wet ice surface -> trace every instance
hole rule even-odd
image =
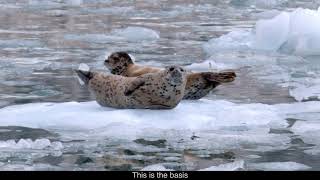
[[[90,0],[67,0],[57,1],[23,0],[18,3],[9,1],[1,1],[0,52],[0,170],[218,170],[273,170],[274,166],[279,170],[319,170],[320,146],[319,78],[320,72],[318,34],[318,9],[320,2],[309,0],[294,1],[276,0],[269,1],[257,0],[204,1],[200,3],[175,1],[149,1],[129,2]],[[119,110],[99,107],[86,88],[80,85],[73,70],[78,68],[79,64],[84,63],[94,70],[107,71],[103,66],[104,57],[117,49],[127,51],[134,57],[137,63],[161,67],[172,64],[181,64],[194,71],[214,71],[228,69],[236,70],[238,77],[234,82],[220,86],[202,100],[198,101],[184,101],[175,109],[168,111],[134,110]],[[257,38],[260,43],[252,46]],[[296,9],[300,7],[312,10]],[[286,27],[288,23],[294,27]]]
[[[130,169],[139,169],[152,164],[158,164],[167,169],[180,170],[234,170],[261,167],[259,166],[244,166],[248,163],[253,162],[260,158],[245,158],[260,154],[285,151],[294,148],[298,150],[315,150],[307,144],[314,144],[314,142],[308,142],[317,138],[317,133],[310,137],[304,133],[315,132],[319,129],[307,125],[314,122],[320,110],[320,102],[309,102],[271,105],[261,104],[237,104],[221,100],[200,100],[198,101],[183,101],[176,109],[163,111],[159,114],[159,110],[123,110],[101,107],[95,102],[39,103],[5,107],[0,110],[1,122],[4,127],[1,130],[3,136],[12,131],[12,126],[24,126],[30,128],[45,129],[60,136],[54,136],[48,133],[33,139],[20,139],[16,142],[10,137],[3,139],[0,143],[3,159],[13,163],[12,158],[20,153],[33,152],[26,161],[36,162],[40,159],[52,165],[46,158],[53,156],[59,159],[55,166],[63,166],[67,169],[84,169],[93,168],[113,170]],[[302,131],[296,130],[302,126],[300,121],[293,123],[291,119],[294,114],[296,118],[305,114],[312,114]],[[236,159],[242,159],[241,163],[232,163]],[[227,165],[221,165],[221,163],[231,163]],[[299,139],[296,134],[302,134]],[[295,169],[291,170],[299,170],[300,166]],[[306,152],[306,156],[311,153]],[[300,146],[296,147],[297,142]]]

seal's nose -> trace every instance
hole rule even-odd
[[[107,59],[106,58],[104,62],[105,64],[110,62],[109,61],[108,59]]]

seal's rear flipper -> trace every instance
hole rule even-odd
[[[209,81],[214,82],[225,83],[234,81],[236,76],[236,73],[232,71],[228,71],[230,72],[222,72],[218,73],[208,72],[203,73],[205,79],[207,79]]]
[[[80,79],[87,85],[89,82],[89,80],[93,78],[93,73],[89,71],[77,70],[75,70],[75,71]]]

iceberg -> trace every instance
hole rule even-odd
[[[249,30],[236,30],[217,38],[212,39],[203,45],[203,49],[208,55],[212,55],[217,51],[228,51],[232,50],[243,51],[258,51],[277,52],[305,56],[316,55],[320,55],[320,11],[299,8],[292,12],[283,12],[270,19],[262,19],[258,21],[253,29]]]

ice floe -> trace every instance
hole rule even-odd
[[[203,47],[206,53],[210,55],[218,51],[225,51],[229,50],[238,51],[246,51],[246,50],[279,52],[288,54],[292,54],[305,56],[312,55],[320,55],[320,11],[299,8],[292,12],[282,12],[271,19],[262,19],[257,22],[253,30],[235,30],[218,38],[212,39],[207,43]]]
[[[168,169],[163,166],[164,165],[158,164],[153,164],[155,165],[150,165],[145,167],[140,170],[143,171],[173,171],[172,169]]]
[[[44,149],[61,150],[63,147],[63,146],[61,142],[54,141],[56,142],[52,142],[48,139],[44,139],[44,138],[42,139],[37,139],[34,141],[33,141],[30,139],[21,139],[17,142],[13,140],[1,141],[0,142],[0,151],[5,150],[9,150],[9,149],[13,150],[20,149],[20,150],[31,149],[39,150]]]
[[[320,114],[319,112],[312,114],[315,116],[310,118],[310,116],[306,118],[305,116],[304,120],[300,120],[294,123],[295,124],[291,127],[291,131],[292,131],[300,137],[303,141],[303,142],[308,144],[315,145],[303,151],[305,152],[305,153],[313,155],[319,155],[320,153],[320,140],[319,142],[320,136],[320,121],[319,116],[320,118]]]
[[[241,170],[245,168],[245,164],[243,160],[237,160],[231,163],[222,164],[217,166],[213,166],[203,169],[198,170],[200,171],[234,171]]]
[[[287,149],[291,139],[287,135],[271,134],[269,132],[271,128],[284,128],[288,126],[286,118],[292,114],[320,112],[319,102],[308,102],[289,104],[270,105],[260,104],[237,104],[225,101],[198,100],[200,101],[183,101],[174,110],[123,110],[101,107],[95,102],[86,102],[80,103],[76,102],[58,103],[38,103],[5,107],[0,110],[0,114],[1,118],[0,122],[2,126],[7,126],[11,125],[45,129],[60,133],[72,132],[73,135],[80,137],[76,132],[83,132],[82,136],[88,138],[91,136],[104,136],[123,139],[133,139],[141,137],[155,137],[167,139],[171,146],[179,149],[182,145],[178,142],[182,137],[191,136],[192,132],[196,132],[201,139],[185,141],[183,148],[191,147],[221,149],[234,149],[238,148],[249,149],[256,151],[268,151],[278,149]]]
[[[199,101],[187,101],[182,103],[176,108],[170,111],[161,111],[143,110],[131,110],[129,109],[123,110],[101,107],[94,102],[79,103],[75,102],[61,103],[48,103],[30,104],[19,106],[12,106],[1,109],[0,112],[2,118],[1,125],[15,125],[32,127],[37,128],[60,128],[72,130],[73,129],[95,129],[100,127],[117,125],[121,124],[124,126],[135,126],[136,130],[154,127],[161,129],[219,129],[225,127],[246,125],[247,126],[282,126],[287,124],[278,115],[275,111],[274,107],[262,104],[254,104],[240,105],[225,101],[216,101],[203,100]],[[70,118],[70,122],[65,120]],[[247,117],[241,119],[238,117]],[[74,118],[78,119],[73,122]],[[196,106],[200,108],[193,108]]]
[[[290,91],[290,95],[296,99],[298,101],[316,100],[320,100],[320,84],[318,85],[304,86],[300,86],[291,90]]]
[[[156,40],[160,38],[159,33],[158,33],[155,31],[147,28],[139,27],[126,27],[128,28],[114,30],[113,34],[116,36],[124,38],[129,41],[131,42],[150,41]]]
[[[256,163],[248,164],[248,166],[252,168],[257,170],[272,171],[290,171],[307,170],[312,168],[308,166],[300,163],[292,162],[267,162],[265,163]]]

